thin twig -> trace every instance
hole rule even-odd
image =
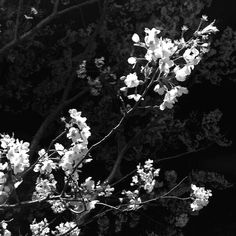
[[[182,184],[184,180],[188,178],[188,176],[187,176],[183,178],[180,182],[167,192],[161,196],[159,196],[155,198],[144,201],[139,204],[141,205],[154,201],[158,200],[158,199],[166,197],[167,195],[173,191]]]

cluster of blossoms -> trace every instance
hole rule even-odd
[[[142,167],[140,163],[137,167],[137,175],[133,176],[132,179],[131,186],[138,185],[141,189],[141,187],[149,193],[152,192],[156,182],[155,177],[158,177],[160,169],[154,169],[153,164],[153,160],[148,159],[147,161],[146,159],[144,166]]]
[[[75,109],[69,109],[70,121],[66,123],[65,118],[62,119],[65,123],[67,133],[66,136],[71,143],[69,148],[65,148],[61,143],[54,143],[54,149],[50,151],[46,151],[42,149],[38,152],[39,156],[38,160],[34,167],[35,172],[39,173],[39,176],[36,182],[35,191],[32,196],[33,200],[45,199],[51,197],[48,201],[51,205],[52,210],[56,213],[61,213],[66,209],[70,209],[74,213],[78,214],[85,211],[89,211],[94,208],[97,202],[96,197],[102,196],[106,197],[111,196],[114,189],[107,184],[100,184],[99,181],[96,185],[90,176],[81,184],[78,183],[79,177],[79,170],[83,165],[85,163],[91,161],[91,158],[87,158],[88,150],[88,139],[91,135],[90,128],[86,123],[86,118],[81,116],[81,112],[79,112]],[[60,169],[63,170],[65,174],[65,181],[70,187],[70,192],[67,192],[64,198],[57,199],[53,200],[52,198],[57,195],[57,182],[54,176],[54,172]],[[34,222],[31,226],[36,233],[42,228],[43,224],[45,228],[45,236],[48,232],[45,225],[47,223],[45,220],[37,224]],[[55,232],[64,232],[69,227],[73,225],[68,223],[64,225],[62,223]],[[71,235],[79,232],[73,230]],[[66,199],[68,196],[70,200]]]
[[[137,186],[138,188],[133,191],[128,190],[128,191],[123,190],[121,194],[125,195],[128,200],[128,210],[134,210],[140,208],[142,202],[140,197],[139,194],[140,189],[144,189],[147,193],[151,193],[156,183],[156,182],[155,178],[159,176],[159,173],[160,169],[155,169],[153,166],[153,160],[147,159],[142,167],[141,164],[137,165],[137,175],[136,175],[132,177],[132,182],[129,184],[132,186]],[[120,197],[120,201],[123,201],[125,199],[121,198]]]
[[[80,233],[80,229],[78,229],[76,223],[72,222],[65,222],[67,223],[62,223],[58,226],[56,226],[56,231],[51,232],[55,235],[63,235],[65,234],[71,236],[78,236]]]
[[[34,220],[30,225],[30,229],[32,233],[32,236],[39,236],[37,235],[44,236],[49,236],[50,230],[48,226],[49,225],[47,220],[45,217],[45,219],[37,223],[35,219]]]
[[[7,229],[7,225],[8,225],[5,221],[1,221],[3,222],[0,222],[0,235],[3,236],[11,236],[12,235],[10,231],[8,230]]]
[[[55,230],[50,231],[49,224],[46,218],[43,219],[43,220],[37,223],[35,219],[34,220],[30,226],[31,232],[32,232],[32,236],[41,236],[58,235],[62,235],[77,236],[80,234],[80,228],[79,230],[75,222],[70,222],[60,223],[60,225],[55,227]]]
[[[27,142],[19,141],[19,140],[9,136],[10,135],[1,135],[1,140],[0,138],[1,143],[1,147],[2,149],[0,154],[1,156],[1,169],[3,170],[9,168],[13,169],[13,174],[16,175],[24,171],[26,167],[29,167],[29,154],[28,156],[29,148],[29,143]],[[8,162],[9,166],[6,164]]]
[[[88,139],[91,134],[90,131],[90,127],[86,123],[86,118],[81,117],[81,113],[74,109],[69,110],[70,117],[70,121],[65,123],[67,131],[67,138],[71,141],[71,145],[67,150],[62,144],[56,143],[54,145],[54,150],[49,154],[45,149],[41,149],[38,153],[39,157],[37,162],[34,167],[34,171],[39,173],[39,177],[38,177],[36,182],[35,191],[32,196],[32,199],[35,200],[44,199],[57,193],[57,182],[52,171],[56,171],[60,169],[64,170],[65,176],[65,183],[71,178],[71,182],[67,184],[77,183],[79,176],[79,172],[78,168],[82,168],[82,164],[92,160],[90,159],[83,160],[88,151],[87,144],[88,146]],[[52,206],[52,210],[57,213],[63,212],[65,209],[65,202],[58,200],[50,200],[49,202]]]
[[[42,179],[44,178],[37,178],[35,189],[34,194],[33,192],[32,199],[35,200],[39,199],[38,200],[46,198],[50,195],[52,195],[56,190],[56,186],[57,182],[52,174],[51,174],[47,177],[49,178]]]
[[[133,191],[127,190],[129,191],[123,190],[122,192],[123,196],[124,194],[127,199],[128,199],[127,210],[136,210],[140,208],[141,206],[142,201],[139,195],[139,190],[137,189]],[[120,198],[120,200],[122,203],[124,199],[122,198]]]
[[[144,42],[141,42],[139,35],[135,33],[132,37],[135,46],[138,46],[146,49],[146,55],[142,58],[130,57],[127,62],[132,65],[134,69],[138,63],[142,63],[141,70],[141,74],[138,76],[136,72],[120,77],[124,82],[125,86],[120,89],[128,99],[133,99],[137,101],[143,98],[144,92],[149,85],[153,85],[154,89],[152,89],[160,95],[164,95],[163,101],[159,107],[162,111],[166,108],[172,108],[178,97],[188,93],[188,89],[177,84],[186,80],[187,76],[189,76],[196,65],[200,62],[202,55],[209,50],[209,42],[208,44],[209,35],[218,31],[213,22],[201,30],[200,29],[203,22],[208,20],[204,15],[198,28],[194,33],[193,37],[186,41],[184,37],[184,33],[187,29],[187,27],[182,27],[182,37],[178,40],[173,40],[166,38],[158,37],[161,33],[160,29],[154,28],[150,29],[146,28],[145,33]],[[128,92],[131,88],[132,94],[128,94]]]
[[[0,204],[2,204],[6,201],[10,194],[14,186],[15,188],[19,185],[20,181],[17,181],[17,176],[25,170],[25,168],[29,167],[29,154],[28,156],[29,148],[29,144],[28,142],[24,142],[9,136],[10,135],[3,135],[2,133],[0,141],[1,142],[0,159]]]
[[[193,191],[191,195],[193,201],[190,206],[194,212],[201,209],[208,204],[209,200],[209,197],[213,196],[211,190],[205,190],[205,188],[203,187],[197,187],[196,185],[192,184],[191,183],[191,188]]]

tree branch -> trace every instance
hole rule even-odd
[[[27,39],[34,35],[34,34],[44,26],[51,22],[54,19],[59,16],[61,16],[71,11],[86,5],[91,4],[100,0],[91,0],[72,6],[60,11],[57,11],[57,6],[58,8],[57,2],[59,2],[59,0],[57,0],[57,1],[54,6],[53,9],[52,13],[41,21],[33,28],[17,38],[15,38],[0,49],[0,54],[3,54],[8,50],[17,45],[22,41]]]

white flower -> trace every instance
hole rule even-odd
[[[35,191],[32,196],[32,200],[37,200],[46,198],[47,196],[52,194],[56,189],[56,186],[57,182],[54,178],[48,179],[43,179],[38,177],[36,183]]]
[[[63,155],[64,153],[64,149],[63,145],[59,144],[60,143],[56,143],[54,144],[56,151],[57,151],[59,155]]]
[[[67,151],[63,157],[62,158],[59,164],[59,165],[64,171],[71,170],[72,170],[74,161],[74,152],[72,151]]]
[[[137,76],[136,73],[131,73],[127,75],[125,80],[124,81],[124,82],[128,88],[132,88],[137,87],[140,83],[140,81],[139,81]]]
[[[194,66],[190,66],[186,65],[182,68],[181,68],[178,66],[177,65],[174,69],[176,79],[181,82],[185,81],[187,76],[191,74],[191,68]]]
[[[73,143],[76,143],[78,141],[82,141],[82,139],[81,135],[80,130],[74,127],[71,127],[69,130],[68,134],[67,132],[67,137],[72,140]]]
[[[132,37],[132,41],[136,43],[140,42],[140,39],[138,34],[134,33]]]
[[[160,72],[165,72],[163,73],[168,74],[170,70],[171,67],[174,66],[174,62],[168,58],[163,58],[165,59],[160,59],[159,62],[159,66]]]
[[[65,204],[61,201],[59,200],[52,200],[54,201],[49,201],[49,202],[51,205],[51,207],[54,213],[60,213],[66,210]]]
[[[167,91],[167,93],[165,95],[163,102],[160,106],[160,110],[164,110],[166,107],[170,109],[173,108],[174,103],[177,101],[177,97],[183,96],[181,95],[183,94],[187,94],[188,92],[187,88],[179,86],[176,86],[169,91]]]
[[[151,30],[147,28],[145,28],[145,31],[146,35],[144,39],[145,42],[147,46],[149,46],[155,43],[157,39],[156,35],[160,33],[160,30],[155,29],[157,28],[152,28]]]
[[[70,109],[69,112],[72,119],[74,119],[74,123],[75,121],[76,123],[77,124],[79,128],[82,128],[87,125],[85,123],[87,119],[88,118],[82,117],[81,116],[81,112],[79,112],[75,109]]]
[[[200,61],[199,52],[196,48],[192,48],[190,49],[186,49],[186,50],[183,55],[183,57],[187,63],[187,64],[192,65],[197,65],[199,62]]]
[[[156,92],[160,95],[163,95],[164,94],[166,90],[164,86],[161,87],[160,84],[157,84],[154,88],[154,92]]]
[[[128,95],[128,99],[134,99],[136,102],[139,101],[142,96],[139,94],[130,94],[132,95]],[[143,101],[143,98],[142,99]]]

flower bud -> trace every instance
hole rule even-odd
[[[139,35],[135,33],[134,33],[132,37],[132,41],[136,43],[138,43],[140,40]]]
[[[135,64],[137,61],[135,57],[131,57],[129,58],[128,59],[128,63],[131,64]]]

